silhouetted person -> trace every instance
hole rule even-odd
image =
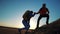
[[[41,9],[39,10],[37,14],[40,14],[39,18],[38,16],[37,25],[37,29],[39,26],[39,20],[43,17],[47,17],[46,25],[47,24],[48,26],[49,16],[49,11],[47,7],[46,9],[46,4],[43,4]]]
[[[25,27],[26,28],[22,28],[26,30],[26,33],[28,31],[30,27],[29,22],[30,24],[30,19],[36,14],[32,12],[34,11],[32,11],[28,10],[24,13],[22,22]]]

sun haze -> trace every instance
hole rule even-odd
[[[47,8],[48,8],[50,12],[49,16],[50,15],[49,23],[59,18],[60,18],[60,14],[59,16],[60,12],[60,3],[59,5],[60,1],[60,0],[0,0],[0,5],[1,3],[0,8],[1,8],[0,11],[0,26],[14,27],[17,28],[23,28],[24,26],[22,23],[22,18],[23,20],[22,16],[26,10],[32,10],[34,12],[38,12],[38,11],[42,6],[43,3],[46,3]],[[36,28],[37,20],[37,19],[39,15],[35,15],[32,19],[31,17],[30,26],[31,26],[30,29],[32,29]],[[44,18],[42,19],[41,19],[39,27],[40,26],[41,26],[45,24],[45,20],[47,19]]]

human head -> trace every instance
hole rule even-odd
[[[45,3],[41,6],[46,7],[46,4]]]
[[[33,11],[30,12],[33,13]]]

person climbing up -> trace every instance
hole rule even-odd
[[[23,15],[23,19],[22,22],[25,27],[26,28],[22,28],[26,30],[25,34],[26,34],[30,27],[29,22],[30,24],[30,19],[36,14],[32,12],[34,11],[27,10]],[[20,31],[20,30],[19,29],[19,31]]]
[[[49,22],[48,24],[49,20],[49,11],[47,7],[46,9],[46,5],[45,2],[42,6],[41,10],[40,8],[39,11],[35,14],[40,14],[40,16],[39,16],[37,21],[37,25],[36,29],[39,28],[39,22],[42,17],[47,17],[46,23],[48,26]]]

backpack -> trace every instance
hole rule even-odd
[[[29,15],[30,11],[26,11],[23,15],[23,19],[27,20],[29,17]]]

